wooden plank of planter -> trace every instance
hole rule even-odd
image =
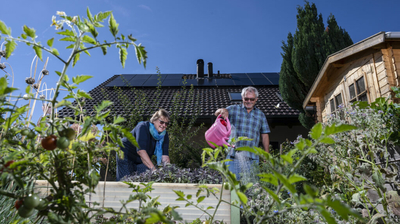
[[[190,194],[194,197],[192,199],[195,203],[197,199],[195,196],[197,192],[198,188],[196,184],[163,183],[155,183],[151,186],[154,190],[148,194],[153,198],[160,196],[158,200],[161,204],[161,209],[168,205],[175,206],[179,206],[177,211],[185,221],[192,221],[198,218],[201,220],[205,220],[208,216],[193,206],[185,207],[186,203],[185,201],[175,201],[178,197],[172,190],[183,191],[186,195]],[[100,181],[96,189],[96,194],[92,194],[89,201],[89,195],[86,195],[86,199],[88,203],[93,202],[98,202],[102,206],[104,200],[104,207],[111,207],[116,210],[118,210],[122,207],[120,201],[122,200],[126,201],[129,197],[129,195],[135,195],[131,188],[127,185],[121,182],[106,182],[105,197],[103,198],[104,181]],[[231,224],[231,206],[227,204],[221,203],[216,214],[215,220],[222,220],[227,223]],[[212,195],[200,203],[205,209],[209,206],[215,207],[219,201]],[[46,181],[36,181],[36,189],[42,194],[47,194],[49,186]],[[224,189],[223,196],[223,200],[227,201],[231,201],[231,192]],[[138,208],[138,202],[132,202],[127,205],[127,208]],[[217,188],[221,190],[221,184],[208,184],[208,188]],[[213,214],[214,210],[210,209],[208,213]],[[133,183],[137,185],[141,183]]]

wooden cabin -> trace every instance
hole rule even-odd
[[[391,86],[399,86],[400,80],[400,32],[380,32],[329,56],[326,60],[303,103],[303,108],[310,108],[312,105],[316,110],[317,118],[319,122],[325,121],[327,116],[339,108],[342,103],[345,107],[355,101],[366,101],[370,103],[381,97],[387,97],[392,94]]]

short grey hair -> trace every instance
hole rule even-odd
[[[257,89],[255,87],[249,86],[244,88],[243,87],[241,94],[242,98],[244,98],[246,93],[249,92],[253,92],[256,96],[257,99],[259,95],[259,94]]]
[[[150,120],[151,123],[153,123],[161,117],[163,117],[169,120],[170,120],[168,111],[164,109],[161,109],[159,110],[153,114],[153,115]]]

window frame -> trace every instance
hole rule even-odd
[[[353,81],[353,83],[348,86],[349,90],[349,102],[352,103],[357,102],[355,101],[360,101],[360,97],[361,98],[365,96],[366,96],[366,102],[370,103],[369,102],[368,91],[368,86],[367,88],[365,76],[361,76],[361,77]],[[362,91],[358,90],[360,89],[359,81],[362,79],[363,80],[364,88],[364,90]],[[355,95],[352,99],[350,94],[351,90],[350,87],[354,88],[354,93]]]
[[[337,111],[338,111],[339,107],[340,106],[338,105],[343,104],[343,98],[342,93],[337,93],[339,94],[334,95],[329,101],[331,109],[331,114],[332,114]],[[337,103],[339,103],[337,99],[339,96],[341,101],[340,104],[339,104]],[[335,107],[333,108],[332,109],[332,104]]]
[[[231,101],[235,102],[239,102],[240,101],[241,103],[242,99],[241,92],[228,92],[228,93],[230,100]],[[238,96],[237,95],[236,94],[239,94],[240,98],[240,99],[236,97]],[[236,96],[231,95],[234,94],[236,95]]]

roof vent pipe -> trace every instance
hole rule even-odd
[[[198,59],[197,62],[197,78],[204,78],[204,63],[203,59]]]
[[[213,65],[210,61],[207,65],[208,65],[208,77],[211,78],[213,77]]]

